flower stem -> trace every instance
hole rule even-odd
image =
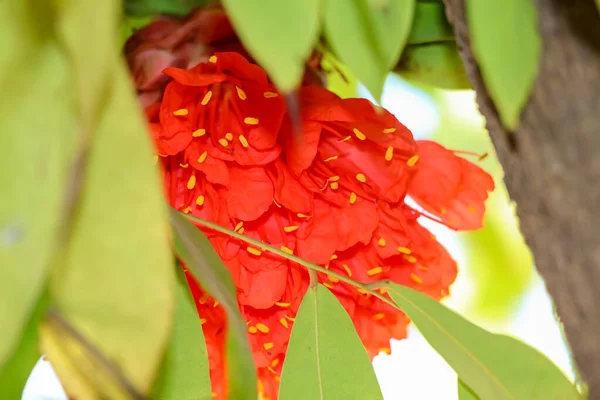
[[[386,280],[369,283],[362,283],[354,280],[342,274],[332,271],[320,266],[307,261],[257,240],[233,231],[211,222],[185,213],[179,212],[189,220],[195,223],[218,232],[225,234],[245,242],[253,245],[258,248],[267,250],[284,258],[303,266],[308,269],[311,280],[311,287],[317,286],[317,279],[316,272],[320,272],[336,278],[355,287],[363,290],[395,308],[399,308],[393,301],[375,290],[389,286],[390,282]]]

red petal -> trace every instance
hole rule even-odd
[[[316,154],[321,134],[322,126],[318,123],[307,121],[303,122],[302,131],[301,135],[294,133],[290,121],[286,119],[283,124],[281,136],[283,141],[283,146],[286,157],[287,164],[296,175],[299,175],[311,165]]]
[[[187,86],[196,86],[200,87],[222,82],[229,80],[226,74],[212,74],[204,73],[199,69],[194,69],[188,70],[171,67],[164,69],[163,73],[173,78],[179,84]]]
[[[337,251],[345,250],[359,242],[367,244],[371,241],[372,235],[378,223],[378,217],[376,205],[370,201],[359,198],[355,203],[343,208],[331,207],[337,221],[338,237]]]
[[[303,187],[293,175],[285,163],[278,159],[274,164],[275,176],[274,182],[275,190],[274,199],[280,204],[294,212],[306,213],[310,210],[312,202],[312,194]]]
[[[186,149],[185,152],[186,161],[194,168],[204,173],[208,181],[215,184],[220,184],[225,186],[229,186],[229,172],[225,162],[208,154],[210,146],[195,139]],[[207,154],[202,162],[198,161],[205,151]]]
[[[228,209],[231,217],[244,221],[251,221],[256,219],[266,212],[272,204],[273,198],[273,185],[264,168],[260,167],[241,168],[239,167],[231,167],[229,171],[230,173],[230,185],[224,194]]]
[[[301,226],[298,232],[298,255],[302,258],[317,264],[325,264],[329,262],[336,249],[338,241],[338,236],[337,225],[331,211],[331,207],[326,201],[316,198],[314,200],[314,213],[307,224]]]

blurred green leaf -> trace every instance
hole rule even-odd
[[[399,59],[411,28],[415,5],[415,0],[385,0],[379,1],[357,0],[328,0],[325,4],[325,32],[327,40],[337,57],[355,73],[357,77],[378,101],[381,97],[384,81],[389,71],[395,66]]]
[[[166,14],[178,16],[183,16],[189,13],[193,9],[203,5],[209,1],[207,0],[123,0],[126,15],[149,16],[159,14]]]
[[[0,370],[0,393],[3,399],[20,399],[27,380],[36,364],[41,356],[38,341],[39,335],[38,326],[44,317],[49,301],[47,294],[43,294],[34,310],[17,347],[13,354]]]
[[[0,1],[0,114],[0,147],[3,152],[0,162],[0,185],[2,192],[0,203],[0,284],[0,368],[11,357],[24,332],[44,287],[55,246],[67,173],[71,161],[74,137],[72,130],[69,110],[70,88],[67,62],[53,33],[53,12],[47,3],[33,0]]]
[[[339,62],[332,53],[326,53],[322,61],[322,68],[326,73],[327,89],[333,92],[343,98],[351,98],[358,97],[358,82],[356,77],[352,71],[347,67]]]
[[[173,299],[173,263],[168,237],[168,228],[159,180],[159,172],[152,164],[152,148],[123,63],[117,63],[114,67],[117,72],[102,116],[94,134],[76,219],[71,232],[69,246],[64,255],[64,263],[53,272],[51,293],[63,318],[107,359],[114,360],[127,383],[139,393],[148,393],[159,366],[169,338],[174,308]],[[72,345],[66,336],[64,344],[51,323],[46,331],[59,342],[53,342],[48,352],[52,362],[64,365],[62,370],[56,365],[56,371],[75,398],[80,385],[79,375],[92,382],[98,382],[97,378],[71,360],[60,360],[62,353],[53,356],[50,350]],[[106,388],[96,385],[95,389],[102,392]],[[91,354],[89,359],[97,359],[97,355]]]
[[[455,37],[452,27],[448,22],[446,17],[444,4],[441,2],[423,2],[417,1],[415,12],[409,36],[407,40],[407,45],[412,45],[434,43],[448,41],[454,41]]]
[[[311,54],[317,40],[319,32],[319,0],[262,0],[258,2],[251,0],[222,0],[227,12],[243,44],[263,68],[267,71],[274,82],[283,92],[289,92],[295,89],[300,85],[304,70],[305,63]]]
[[[541,49],[541,41],[537,28],[537,18],[534,5],[531,1],[513,0],[496,1],[466,0],[466,8],[472,49],[488,91],[498,111],[503,124],[509,131],[514,131],[518,128],[521,112],[527,102],[537,76]]]
[[[280,393],[280,400],[329,399],[342,399],[346,400],[357,399],[383,399],[371,362],[349,316],[334,295],[321,284],[314,288],[309,288],[303,299],[294,323],[286,356],[283,366]]]
[[[491,333],[471,323],[450,309],[424,294],[404,286],[393,284],[388,288],[390,295],[399,307],[413,322],[428,342],[446,361],[456,372],[461,380],[473,390],[482,399],[515,399],[532,400],[559,399],[564,400],[581,398],[576,388],[567,378],[560,369],[539,351],[511,337]]]
[[[209,375],[209,368],[207,350],[201,323],[190,291],[182,269],[177,266],[179,281],[176,287],[175,299],[176,303],[174,330],[162,364],[160,374],[155,384],[152,398],[162,400],[208,400],[212,399]]]
[[[459,379],[458,380],[458,400],[480,400],[480,398],[463,382]]]
[[[233,399],[247,400],[255,400],[257,391],[257,376],[251,350],[248,342],[246,325],[239,311],[236,288],[229,272],[226,268],[206,236],[180,213],[173,209],[169,209],[175,248],[179,257],[205,290],[221,303],[228,316],[226,340],[226,352],[228,371],[229,397]]]

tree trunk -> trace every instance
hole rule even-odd
[[[600,17],[593,0],[534,0],[538,14],[538,24],[542,41],[542,51],[539,75],[528,104],[523,112],[520,128],[513,134],[508,133],[501,124],[496,109],[491,100],[470,47],[469,30],[465,13],[465,0],[444,0],[449,21],[454,25],[459,51],[476,94],[480,111],[484,116],[499,159],[504,167],[506,184],[512,199],[516,202],[521,229],[534,255],[537,266],[555,303],[578,367],[589,388],[590,398],[600,400],[600,240],[595,231],[600,228]]]

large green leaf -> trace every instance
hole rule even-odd
[[[448,22],[446,17],[444,4],[441,2],[427,2],[417,1],[414,17],[409,36],[407,40],[407,45],[428,44],[455,40],[455,36],[452,27]]]
[[[480,398],[463,382],[459,379],[458,380],[457,386],[458,390],[458,400],[480,400]]]
[[[208,2],[208,0],[123,0],[125,12],[129,15],[150,16],[158,14],[165,14],[182,16],[190,12],[193,8],[198,7]]]
[[[204,289],[220,302],[225,310],[228,318],[226,339],[229,392],[229,398],[243,400],[255,400],[257,391],[257,378],[255,366],[247,336],[246,324],[239,311],[236,288],[230,274],[213,248],[208,239],[200,230],[177,211],[170,208],[171,224],[174,236],[174,243],[177,254]]]
[[[309,288],[303,299],[293,326],[289,345],[283,367],[280,391],[280,400],[329,399],[342,399],[346,400],[357,399],[383,399],[374,371],[367,354],[349,316],[334,295],[321,284],[313,288]]]
[[[55,270],[52,278],[51,292],[61,315],[90,345],[83,349],[94,347],[105,359],[113,360],[127,384],[139,393],[148,393],[159,366],[169,338],[174,307],[173,302],[174,277],[172,257],[168,237],[168,226],[159,183],[159,172],[152,164],[151,145],[123,64],[117,63],[112,89],[97,128],[92,137],[91,150],[82,189],[81,200],[61,267]],[[99,385],[92,370],[85,370],[71,358],[72,352],[56,350],[71,344],[61,342],[61,330],[55,329],[57,325],[49,324],[47,328],[50,358],[67,390],[77,397],[81,375],[91,383],[94,389],[105,394],[103,386]],[[59,354],[53,355],[53,348]]]
[[[319,0],[262,0],[258,2],[254,0],[222,0],[227,12],[243,44],[258,62],[264,67],[278,87],[285,92],[293,90],[300,84],[304,71],[304,64],[310,55],[317,40],[319,32]]]
[[[493,334],[473,324],[438,302],[424,294],[404,286],[394,284],[388,289],[392,298],[414,323],[426,339],[456,372],[461,380],[482,399],[490,400],[519,399],[528,400],[559,399],[564,400],[579,399],[580,395],[575,387],[557,367],[542,353],[516,339],[503,335]]]
[[[399,59],[411,28],[415,5],[415,0],[383,0],[379,1],[357,0],[328,0],[325,4],[325,32],[328,43],[341,61],[349,67],[378,101],[381,96],[386,75],[395,66]]]
[[[161,367],[161,371],[154,388],[152,398],[159,400],[212,400],[209,372],[208,355],[200,320],[182,269],[178,268],[179,281],[175,293],[176,307],[174,329],[171,340]]]
[[[493,1],[481,0],[466,0],[466,6],[471,38],[471,46],[489,93],[499,113],[500,119],[507,129],[514,131],[518,128],[521,112],[526,104],[537,76],[541,49],[541,42],[537,28],[536,12],[532,1],[514,0]]]
[[[3,153],[0,162],[0,322],[0,367],[9,360],[19,342],[43,289],[53,254],[65,190],[64,185],[70,164],[74,136],[72,132],[69,111],[70,90],[67,61],[53,35],[52,9],[45,3],[32,0],[0,1],[0,101],[0,147]]]

